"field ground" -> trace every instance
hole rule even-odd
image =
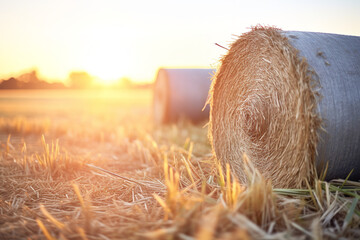
[[[222,169],[212,156],[205,125],[193,125],[185,121],[166,126],[155,126],[151,119],[151,90],[111,91],[100,92],[90,91],[4,91],[0,94],[0,239],[187,239],[317,239],[360,239],[360,205],[359,201],[360,183],[339,180],[329,183],[317,179],[306,189],[273,189],[252,166],[250,161],[246,161],[251,185],[244,187],[231,177],[230,172]]]

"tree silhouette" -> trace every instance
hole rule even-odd
[[[121,88],[131,88],[133,85],[133,83],[130,78],[126,77],[121,77],[123,78],[120,78],[118,82],[118,86]]]
[[[74,71],[69,74],[69,79],[70,87],[73,88],[80,89],[89,88],[91,87],[93,83],[93,79],[87,72],[81,71]]]

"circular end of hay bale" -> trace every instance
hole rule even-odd
[[[168,122],[169,108],[169,86],[168,77],[165,70],[161,69],[160,69],[158,73],[154,87],[153,111],[154,119],[155,123],[159,124],[163,124],[167,122]]]
[[[297,51],[281,33],[279,29],[258,27],[240,37],[232,45],[227,55],[222,59],[222,63],[215,77],[212,87],[209,134],[214,152],[218,160],[224,166],[228,163],[234,173],[242,183],[247,183],[243,165],[243,154],[245,153],[253,164],[262,174],[265,178],[271,180],[274,187],[298,187],[303,184],[304,179],[309,179],[315,172],[315,155],[317,140],[317,130],[320,125],[320,121],[316,111],[316,93],[313,89],[314,80],[311,75],[306,61],[298,58]]]

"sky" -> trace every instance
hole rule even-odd
[[[40,77],[51,81],[58,80],[65,81],[71,71],[85,71],[99,79],[104,83],[110,83],[125,77],[138,82],[153,81],[159,67],[189,67],[216,68],[220,58],[227,51],[215,45],[215,43],[228,47],[240,34],[249,31],[250,27],[259,24],[276,26],[284,30],[315,31],[360,36],[360,1],[353,0],[304,0],[300,1],[284,0],[255,1],[183,0],[179,1],[151,0],[138,1],[134,0],[51,0],[0,0],[0,80],[36,68]]]

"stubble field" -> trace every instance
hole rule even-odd
[[[244,156],[251,185],[242,187],[227,169],[222,169],[213,157],[207,135],[206,121],[198,126],[183,120],[176,124],[161,126],[153,124],[151,116],[152,92],[144,90],[101,91],[57,91],[2,91],[0,95],[0,239],[202,239],[273,239],[310,238],[321,239],[360,238],[359,183],[341,180],[328,183],[319,179],[309,184],[308,189],[273,189],[251,165],[251,161]]]

